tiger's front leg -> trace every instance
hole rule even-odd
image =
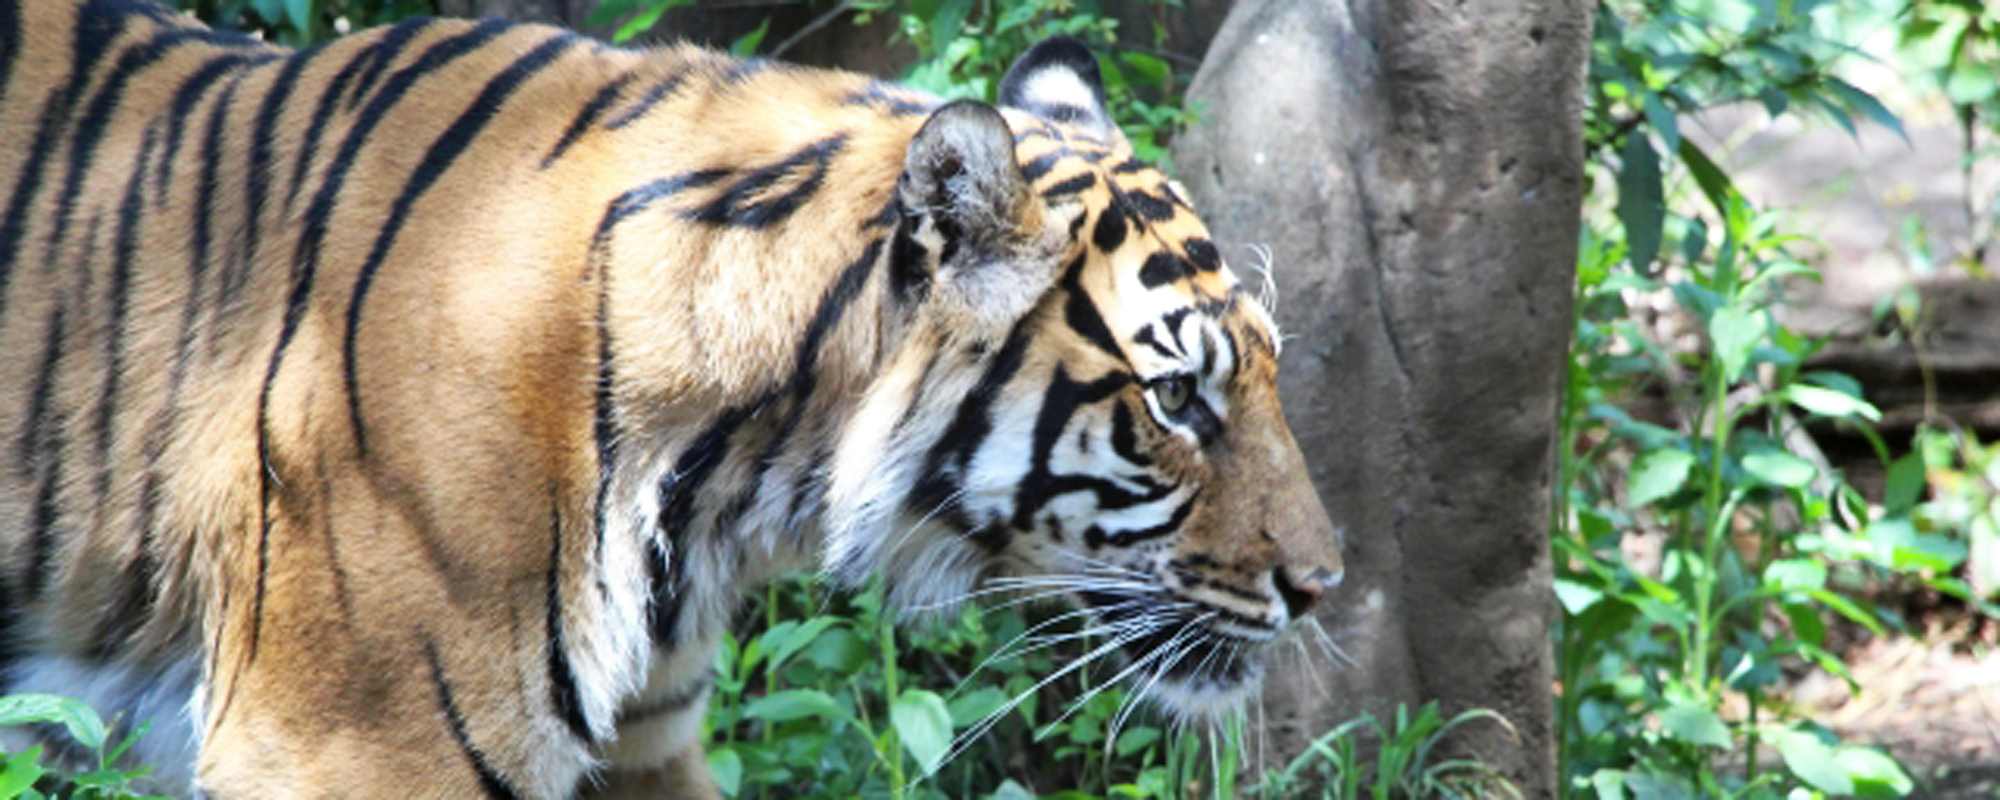
[[[721,796],[711,777],[701,742],[702,724],[713,683],[712,664],[716,642],[712,637],[677,645],[673,651],[656,656],[645,689],[621,710],[617,724],[617,738],[606,754],[605,767],[594,788],[584,793],[585,797],[622,800],[659,799],[719,800]]]
[[[549,564],[552,531],[546,525],[499,526],[497,514],[482,537],[454,536],[420,522],[422,515],[379,503],[335,474],[325,495],[305,497],[309,481],[290,482],[293,493],[272,504],[273,519],[261,571],[254,539],[233,571],[216,632],[210,683],[201,690],[203,739],[196,767],[196,789],[212,798],[352,797],[547,798],[572,796],[593,764],[595,744],[581,740],[556,709],[550,665]],[[540,552],[519,562],[464,551],[499,540]],[[321,516],[329,497],[352,514]]]

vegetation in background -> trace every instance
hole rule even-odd
[[[1586,131],[1594,191],[1588,199],[1578,271],[1576,324],[1561,422],[1560,465],[1552,535],[1563,618],[1557,635],[1562,788],[1571,797],[1787,797],[1800,790],[1834,796],[1884,797],[1909,795],[1915,784],[1898,763],[1878,749],[1848,743],[1788,707],[1778,684],[1786,670],[1823,669],[1862,692],[1829,644],[1829,627],[1846,624],[1882,636],[1902,621],[1866,600],[1870,587],[1919,585],[1985,607],[1961,573],[1972,540],[1993,536],[1993,454],[1959,432],[1926,427],[1913,443],[1884,441],[1870,426],[1881,418],[1853,377],[1804,366],[1821,344],[1785,327],[1772,313],[1789,281],[1816,280],[1813,242],[1787,230],[1782,216],[1752,207],[1711,155],[1679,131],[1692,112],[1728,103],[1756,101],[1771,118],[1801,115],[1855,130],[1868,123],[1902,134],[1901,122],[1879,100],[1838,76],[1835,67],[1858,50],[1827,35],[1834,8],[1816,1],[1611,0],[1597,12]],[[1867,438],[1889,477],[1880,497],[1865,497],[1822,457],[1811,432],[1832,425]],[[1966,3],[1919,3],[1892,13],[1920,20]]]
[[[94,758],[95,768],[76,775],[53,775],[44,761],[44,746],[37,745],[17,754],[0,753],[0,800],[37,800],[46,796],[59,796],[82,800],[140,800],[131,787],[149,771],[143,767],[129,768],[118,765],[119,758],[143,735],[143,730],[131,732],[114,742],[105,723],[90,707],[76,700],[46,695],[15,695],[0,697],[0,727],[38,725],[50,731],[59,727],[73,744]]]

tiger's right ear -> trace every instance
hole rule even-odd
[[[1012,130],[999,112],[987,104],[963,99],[946,105],[933,113],[910,141],[898,190],[904,213],[929,220],[943,240],[939,264],[947,267],[957,253],[968,251],[989,257],[1003,254],[1010,243],[1034,234],[1039,221],[1032,191],[1016,160]]]

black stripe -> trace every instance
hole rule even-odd
[[[439,707],[444,716],[450,733],[475,774],[485,795],[490,798],[517,798],[519,794],[488,762],[484,753],[471,741],[466,726],[466,721],[455,703],[450,685],[447,680],[434,642],[425,641],[425,654]]]
[[[1128,363],[1123,350],[1106,324],[1081,282],[1082,275],[1087,261],[1087,254],[1079,254],[1066,269],[1060,284],[1065,293],[1065,322],[1076,332],[1100,350],[1116,359],[1122,364]]]
[[[1102,401],[1130,385],[1133,379],[1128,373],[1114,372],[1087,383],[1072,380],[1059,363],[1042,394],[1042,400],[1033,430],[1030,468],[1016,488],[1013,524],[1020,529],[1029,529],[1033,519],[1052,498],[1076,491],[1093,491],[1103,498],[1115,498],[1129,504],[1140,502],[1139,498],[1123,497],[1130,494],[1105,481],[1091,477],[1056,474],[1050,469],[1054,450],[1063,433],[1082,407]]]
[[[598,283],[598,293],[595,323],[598,335],[598,359],[597,382],[594,393],[594,420],[593,433],[598,459],[598,473],[595,497],[595,529],[594,558],[603,552],[603,541],[608,525],[608,498],[613,468],[617,460],[619,432],[614,409],[616,379],[613,338],[609,326],[609,246],[611,236],[620,222],[681,190],[706,185],[728,175],[724,170],[704,170],[654,180],[620,194],[608,207],[593,236],[592,250]]]
[[[1221,266],[1220,254],[1209,240],[1199,237],[1194,237],[1187,240],[1183,246],[1189,260],[1197,270],[1211,272],[1219,270]]]
[[[12,68],[21,47],[20,4],[18,0],[0,0],[0,101],[4,101],[12,76]],[[0,601],[4,601],[6,596],[4,584],[0,584]],[[0,674],[4,674],[6,661],[0,657]],[[4,641],[0,641],[0,651],[7,646]],[[0,638],[4,638],[4,629],[0,629]],[[0,689],[4,689],[4,685],[0,683]]]
[[[149,464],[140,496],[139,517],[137,527],[138,537],[133,558],[124,563],[115,581],[119,588],[112,602],[100,612],[101,626],[94,637],[88,653],[100,662],[111,662],[122,647],[151,617],[155,602],[154,581],[158,564],[152,551],[155,537],[153,528],[161,493],[159,472]]]
[[[417,32],[434,21],[428,18],[411,18],[399,24],[384,35],[380,46],[363,55],[365,71],[359,74],[354,84],[352,93],[348,95],[347,110],[351,112],[360,107],[370,91]]]
[[[849,135],[842,133],[819,140],[778,162],[752,171],[732,184],[710,203],[682,213],[685,219],[707,224],[762,228],[785,220],[817,192],[824,181],[830,160],[843,149]],[[791,189],[770,197],[768,192],[774,184],[794,175],[795,171],[809,166],[810,170]]]
[[[263,226],[263,207],[269,195],[277,128],[283,106],[288,100],[315,50],[293,53],[259,103],[252,134],[246,182],[247,206],[242,230],[243,246],[235,268],[226,270],[221,280],[223,298],[234,297],[247,280],[260,249]],[[211,198],[214,187],[213,170],[204,164],[207,174],[200,189],[203,198]],[[206,222],[208,212],[198,212],[198,217]]]
[[[1185,260],[1168,251],[1156,251],[1148,256],[1141,268],[1139,275],[1142,285],[1150,290],[1173,282],[1191,276],[1191,269]]]
[[[615,130],[623,128],[640,119],[656,105],[676,90],[684,81],[686,77],[685,71],[678,71],[656,82],[630,107],[607,121],[604,127]]]
[[[1117,174],[1131,174],[1148,168],[1147,164],[1134,156],[1113,167],[1112,171]]]
[[[551,547],[547,581],[547,634],[549,638],[547,665],[549,671],[553,706],[575,737],[586,744],[594,744],[595,740],[581,702],[573,668],[568,655],[563,623],[560,577],[562,530],[562,517],[558,499],[551,497]]]
[[[520,85],[540,72],[581,38],[564,32],[549,38],[492,78],[468,108],[432,144],[392,206],[359,273],[348,306],[343,344],[343,376],[356,448],[364,459],[368,452],[366,430],[363,424],[357,374],[356,348],[365,305],[374,280],[417,201],[433,186],[477,137]],[[400,96],[400,85],[395,80],[409,80],[400,73],[384,91],[384,97]]]
[[[1148,220],[1156,222],[1169,221],[1175,216],[1174,205],[1168,201],[1142,191],[1127,191],[1122,193],[1125,202],[1140,216]]]
[[[1084,172],[1053,185],[1042,191],[1041,195],[1046,200],[1050,200],[1084,191],[1095,185],[1096,177],[1094,173]]]
[[[25,575],[23,601],[33,601],[40,596],[50,572],[48,565],[54,545],[53,538],[60,511],[57,505],[56,491],[63,480],[62,468],[67,444],[67,413],[58,407],[54,416],[46,425],[39,444],[39,451],[44,460],[32,518],[30,537],[30,556]],[[51,316],[45,359],[46,367],[51,374],[58,374],[66,333],[64,305],[59,302]]]
[[[740,511],[748,507],[804,418],[818,379],[817,364],[825,338],[838,326],[846,311],[868,281],[881,255],[884,242],[879,238],[870,242],[859,257],[844,268],[823,295],[795,351],[792,371],[785,388],[787,407],[784,417],[758,457],[756,473],[744,486],[733,506]]]
[[[46,263],[53,263],[82,192],[82,185],[100,144],[109,130],[110,117],[117,109],[127,84],[133,75],[182,45],[197,43],[236,45],[241,43],[240,38],[204,30],[176,30],[160,35],[123,52],[112,71],[103,81],[72,131],[67,170],[57,200],[54,222],[46,243]]]
[[[1105,532],[1094,526],[1086,533],[1086,544],[1094,548],[1105,545],[1116,546],[1124,546],[1170,534],[1180,529],[1191,513],[1198,498],[1198,494],[1189,498],[1177,507],[1168,520],[1158,525],[1140,529]]]
[[[617,78],[604,86],[586,103],[542,161],[539,168],[547,169],[558,159],[585,133],[594,122],[619,96],[623,88],[634,78],[628,73]]]
[[[209,59],[185,79],[175,93],[167,118],[166,144],[160,156],[160,166],[155,176],[154,206],[164,205],[167,199],[174,163],[184,136],[187,120],[202,97],[224,76],[242,66],[266,63],[278,59],[279,55],[268,53],[249,54],[231,53]]]
[[[110,286],[105,375],[95,414],[95,446],[98,468],[95,485],[96,501],[99,507],[107,505],[112,473],[110,449],[114,438],[115,413],[124,370],[132,270],[138,244],[139,225],[143,202],[146,167],[157,144],[158,128],[149,126],[146,130],[120,205]]]
[[[377,41],[363,48],[337,72],[320,98],[295,159],[292,176],[284,206],[290,209],[305,181],[305,176],[329,121],[342,95],[361,70],[372,65],[377,57],[384,63],[396,56],[431,21],[423,19],[410,19],[386,30]]]
[[[1152,464],[1152,459],[1138,450],[1135,421],[1127,403],[1114,403],[1113,412],[1111,444],[1114,453],[1126,461],[1136,466],[1143,467]]]
[[[878,81],[871,81],[865,88],[851,92],[842,99],[841,106],[869,106],[895,117],[928,114],[933,108],[935,104],[894,95],[889,86]]]
[[[233,98],[241,79],[240,75],[229,83],[211,111],[203,141],[193,223],[194,230],[189,267],[189,278],[183,305],[181,328],[172,371],[170,394],[177,395],[192,356],[198,314],[208,271],[218,167],[224,156],[223,140],[228,112],[233,105]],[[256,228],[256,217],[252,215],[247,228]]]
[[[714,683],[713,672],[703,672],[689,684],[656,700],[623,710],[618,714],[618,724],[621,729],[629,725],[687,709],[705,697]]]
[[[43,343],[43,349],[30,395],[30,401],[16,449],[17,473],[25,478],[33,473],[37,464],[42,463],[42,454],[49,436],[55,432],[50,429],[48,416],[50,404],[56,391],[56,382],[63,353],[64,338],[62,309],[60,304],[53,315],[49,331]]]
[[[657,528],[665,540],[651,549],[649,566],[653,597],[651,627],[655,644],[663,647],[675,642],[680,600],[685,594],[687,536],[693,521],[697,497],[708,480],[727,458],[729,441],[742,424],[764,409],[774,398],[775,393],[768,392],[750,403],[725,409],[709,426],[696,436],[677,459],[672,470],[661,479],[658,487],[660,507]]]
[[[730,174],[727,170],[710,169],[689,172],[652,181],[621,193],[609,206],[593,237],[593,249],[608,245],[611,232],[622,221],[645,210],[655,203],[686,189],[702,187],[713,183]]]
[[[1127,223],[1124,215],[1118,208],[1112,207],[1099,212],[1099,218],[1093,229],[1093,243],[1099,251],[1108,253],[1117,250],[1123,243],[1127,234]]]
[[[598,291],[595,325],[598,335],[598,367],[593,399],[594,408],[593,435],[597,457],[597,483],[594,502],[595,525],[592,557],[595,561],[601,555],[608,522],[608,497],[613,470],[617,457],[619,432],[613,407],[615,380],[612,340],[608,322],[608,270],[601,265],[609,258],[599,253],[600,265],[597,271]]]
[[[1037,181],[1050,172],[1067,152],[1059,149],[1043,155],[1021,165],[1022,176],[1030,183]]]
[[[10,280],[25,233],[28,211],[34,204],[50,160],[58,144],[68,140],[65,129],[98,60],[109,54],[111,42],[122,33],[125,17],[112,12],[107,0],[94,0],[79,11],[70,51],[72,59],[65,86],[50,89],[45,99],[31,140],[33,144],[25,166],[16,178],[4,218],[0,220],[0,318],[4,318]]]
[[[1022,368],[1030,340],[1031,318],[1024,318],[1017,321],[975,385],[956,409],[952,421],[926,456],[924,468],[918,473],[921,477],[906,501],[906,508],[920,515],[931,515],[968,533],[973,525],[964,518],[955,504],[956,487],[954,481],[964,473],[981,443],[990,435],[992,428],[991,409],[1005,386]],[[851,571],[855,564],[835,565],[834,572]],[[996,545],[1004,548],[1004,540]]]
[[[1177,361],[1183,358],[1183,354],[1172,349],[1155,337],[1152,325],[1147,325],[1134,335],[1134,341],[1150,347],[1167,359]]]
[[[915,239],[914,233],[919,217],[899,213],[890,248],[889,280],[893,294],[899,300],[905,302],[920,301],[927,293],[932,273],[929,250]]]
[[[470,29],[430,46],[413,64],[393,75],[349,131],[306,211],[292,269],[291,282],[277,342],[273,349],[258,397],[257,429],[260,520],[257,578],[253,598],[252,627],[248,642],[248,658],[254,663],[261,635],[263,599],[268,571],[268,555],[271,524],[270,509],[273,465],[270,444],[270,399],[286,353],[308,307],[320,254],[320,245],[328,234],[333,207],[347,175],[368,135],[417,80],[486,43],[510,26],[505,20],[489,19]]]

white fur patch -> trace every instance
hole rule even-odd
[[[1053,66],[1033,72],[1022,86],[1022,96],[1032,105],[1068,105],[1087,110],[1095,109],[1098,105],[1095,92],[1078,74],[1066,68]]]

